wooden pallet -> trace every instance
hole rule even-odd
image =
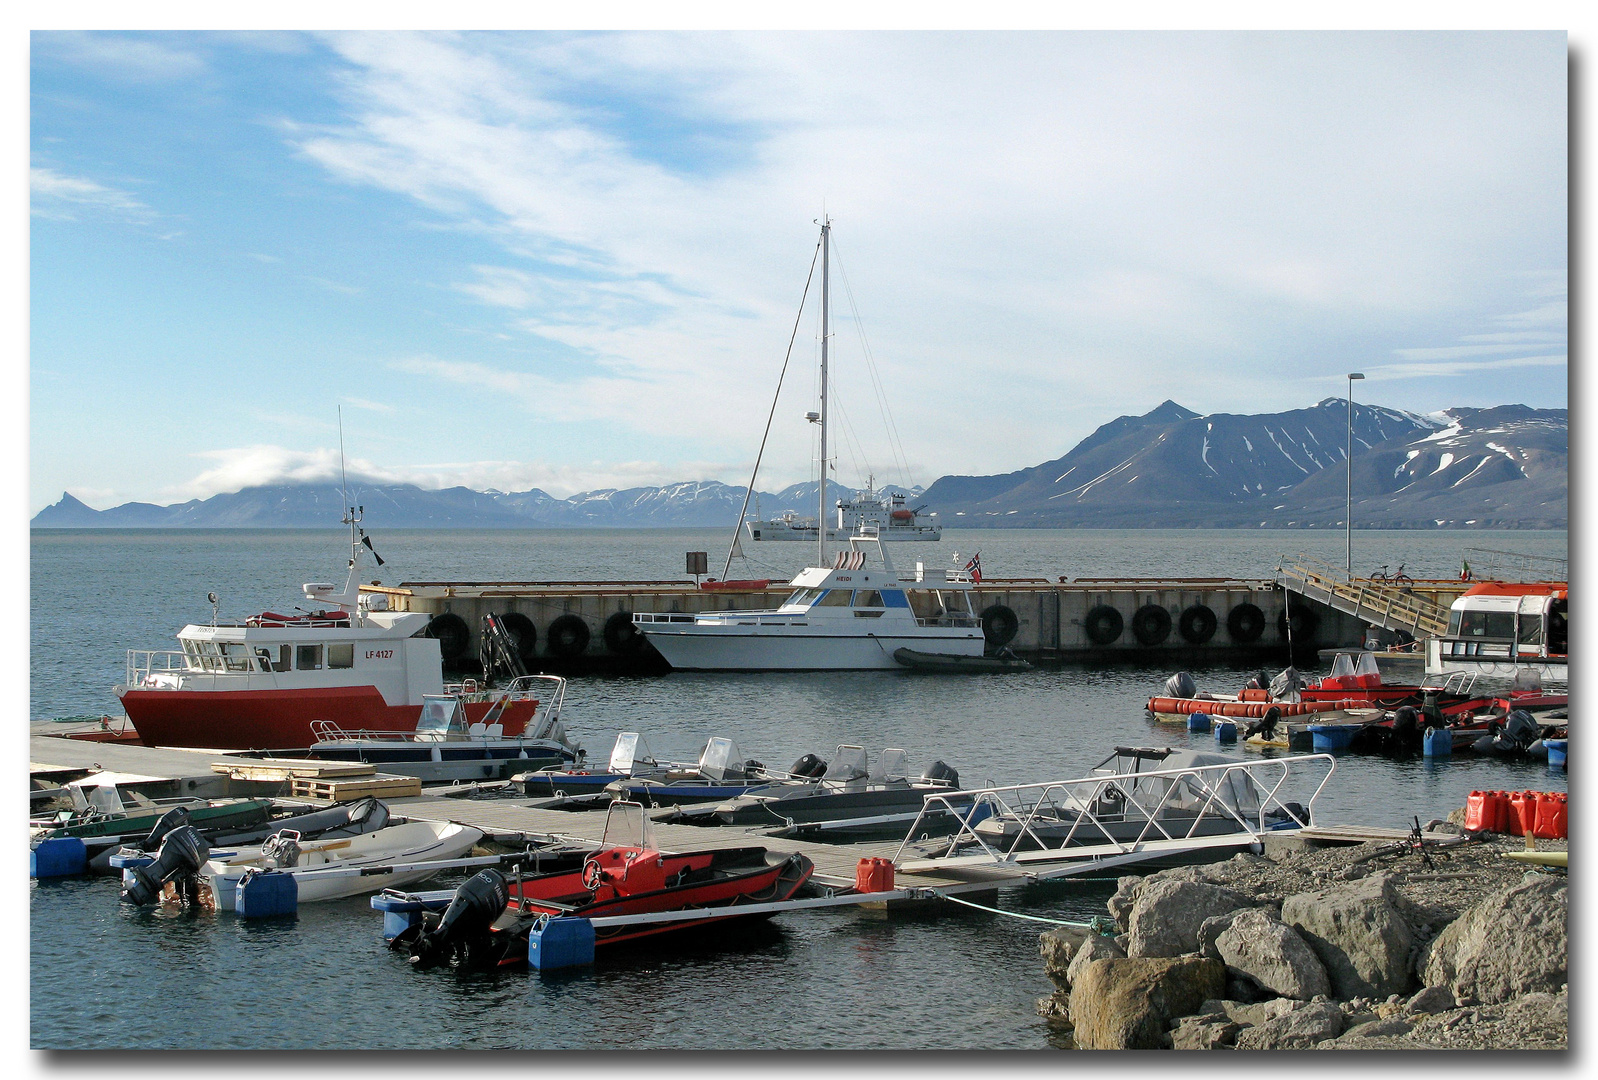
[[[211,762],[212,772],[227,774],[231,779],[263,781],[283,781],[299,779],[327,779],[376,776],[377,771],[374,765],[362,762],[322,761],[303,759],[238,759]]]
[[[350,779],[294,778],[292,785],[293,795],[339,802],[352,801],[370,796],[385,798],[400,798],[421,796],[421,779],[416,777],[376,774],[366,778]]]

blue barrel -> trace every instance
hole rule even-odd
[[[1187,731],[1194,733],[1205,733],[1211,730],[1211,718],[1209,714],[1202,712],[1189,713],[1187,720]]]
[[[1548,739],[1542,740],[1547,751],[1547,762],[1550,767],[1565,768],[1567,756],[1567,739]]]
[[[1214,739],[1219,743],[1233,743],[1237,741],[1238,730],[1236,722],[1224,719],[1215,721],[1213,728]]]
[[[1430,757],[1451,756],[1453,748],[1453,734],[1449,729],[1432,727],[1427,729],[1423,739],[1423,756]]]
[[[1309,728],[1312,738],[1314,752],[1327,752],[1347,749],[1355,733],[1358,729],[1358,725],[1350,724],[1337,725],[1325,724],[1311,724]]]
[[[241,918],[263,918],[297,913],[297,883],[294,874],[271,870],[252,871],[246,873],[235,886],[235,914]]]
[[[48,878],[77,875],[86,872],[88,862],[86,848],[80,837],[58,837],[43,840],[30,851],[30,876],[34,878]]]
[[[588,919],[569,917],[560,917],[540,921],[529,934],[528,961],[531,967],[540,970],[548,970],[593,964],[596,932]]]

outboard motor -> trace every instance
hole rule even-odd
[[[1395,711],[1391,732],[1392,739],[1398,748],[1408,749],[1417,744],[1422,737],[1420,719],[1420,715],[1413,706],[1403,706]]]
[[[827,762],[813,754],[808,753],[799,759],[791,766],[789,771],[790,775],[796,778],[809,779],[821,777],[827,769]]]
[[[175,807],[160,817],[147,837],[136,846],[146,852],[158,850],[165,837],[177,829],[190,824],[190,814],[186,807]]]
[[[1269,690],[1271,684],[1271,680],[1269,676],[1264,670],[1259,670],[1245,685],[1244,689],[1261,690]]]
[[[1188,672],[1180,672],[1168,678],[1165,684],[1165,696],[1174,698],[1189,699],[1196,697],[1198,691],[1195,680]]]
[[[1303,679],[1294,667],[1290,666],[1278,674],[1270,683],[1269,690],[1274,700],[1290,703],[1301,703],[1300,691],[1304,685]]]
[[[198,872],[209,857],[210,846],[191,825],[184,825],[168,833],[162,841],[156,859],[149,866],[129,868],[134,881],[122,892],[122,899],[141,906],[155,903],[160,899],[164,884],[170,880],[175,882],[181,899],[190,905],[198,899]]]
[[[410,963],[419,967],[429,967],[454,952],[457,947],[484,935],[495,920],[503,913],[509,902],[509,887],[503,875],[491,868],[480,872],[460,886],[436,926],[431,930],[423,929],[411,949]]]
[[[1439,691],[1435,689],[1425,689],[1422,696],[1422,705],[1420,711],[1425,720],[1427,726],[1441,727],[1448,725],[1439,705]]]
[[[1523,750],[1541,736],[1541,730],[1529,712],[1525,710],[1518,709],[1510,712],[1504,730],[1504,735],[1516,745],[1517,749]]]
[[[1255,735],[1261,735],[1268,740],[1274,739],[1276,732],[1276,727],[1281,717],[1281,710],[1273,706],[1266,710],[1264,716],[1247,727],[1244,738],[1246,739]]]
[[[936,760],[925,771],[922,777],[923,780],[935,783],[946,783],[950,789],[959,789],[959,775],[957,771],[941,760]]]

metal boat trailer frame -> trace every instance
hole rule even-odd
[[[972,790],[959,794],[974,801],[962,816],[948,802],[949,794],[930,794],[924,800],[923,815],[938,803],[961,822],[947,849],[951,853],[964,843],[974,843],[980,850],[969,855],[903,860],[917,830],[914,824],[893,858],[902,872],[1006,871],[1031,881],[1074,876],[1155,859],[1226,847],[1260,847],[1265,833],[1314,825],[1314,804],[1337,767],[1333,755],[1322,753],[1194,767],[1094,775],[1068,780]],[[1282,801],[1289,776],[1313,763],[1325,763],[1326,772],[1303,807],[1303,819]],[[977,823],[998,814],[1020,824],[1013,842],[993,845],[976,832]],[[1110,837],[1109,825],[1122,824],[1134,809],[1145,821],[1135,840],[1081,843],[1077,836]],[[1038,831],[1041,826],[1063,824],[1056,812],[1065,809],[1077,815],[1063,837],[1055,839]],[[1177,799],[1200,804],[1192,819],[1161,818],[1161,811],[1177,809]],[[1258,807],[1245,815],[1227,792],[1249,791],[1258,798]],[[1225,833],[1199,836],[1201,825],[1221,822],[1232,827]],[[1105,814],[1100,807],[1122,805],[1121,815]],[[1274,813],[1286,817],[1273,825],[1265,820]],[[1165,827],[1180,819],[1186,831]],[[1164,795],[1153,799],[1156,788],[1164,786]]]

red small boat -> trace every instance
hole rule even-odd
[[[510,966],[527,962],[529,933],[545,919],[567,917],[590,919],[700,908],[728,908],[727,915],[681,922],[660,922],[595,928],[594,944],[599,947],[740,917],[765,917],[766,913],[744,916],[736,908],[790,899],[814,873],[814,864],[802,854],[772,857],[764,847],[705,850],[673,854],[661,852],[650,839],[649,822],[640,803],[613,802],[601,850],[586,858],[580,868],[507,881],[495,872],[483,872],[460,887],[442,912],[428,911],[409,929],[392,939],[391,948],[408,950],[412,964],[423,967],[445,962],[474,967]]]

